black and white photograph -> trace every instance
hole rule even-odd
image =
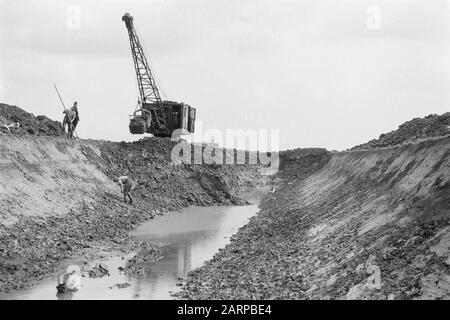
[[[228,318],[275,318],[282,308],[276,301],[287,300],[300,308],[303,300],[448,300],[450,296],[450,0],[0,0],[0,301],[19,300],[65,300],[147,300],[171,300],[167,317]]]

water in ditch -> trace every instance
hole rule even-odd
[[[172,212],[143,224],[131,234],[135,239],[156,244],[162,252],[163,258],[154,262],[149,262],[150,272],[140,275],[127,275],[119,271],[119,267],[124,267],[127,261],[133,254],[94,261],[94,263],[102,263],[107,265],[111,275],[98,278],[82,277],[82,289],[72,294],[57,295],[55,275],[40,282],[37,286],[27,290],[14,292],[0,298],[5,299],[171,299],[171,293],[178,290],[179,277],[183,277],[190,271],[201,266],[229,242],[229,238],[253,216],[259,210],[255,204],[247,206],[225,207],[191,207],[176,212]],[[113,285],[128,283],[126,288],[119,288]]]

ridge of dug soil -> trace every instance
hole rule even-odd
[[[265,183],[256,165],[174,165],[170,159],[170,152],[175,143],[168,139],[152,138],[130,143],[121,143],[91,140],[81,140],[81,144],[64,138],[0,132],[0,292],[22,288],[58,269],[61,263],[72,257],[94,251],[98,247],[116,245],[120,248],[128,245],[128,233],[139,224],[159,214],[191,205],[209,206],[214,205],[245,204],[237,195],[253,188],[257,183]],[[133,193],[136,202],[132,206],[122,203],[120,189],[111,179],[124,174],[130,175],[137,184]]]
[[[449,274],[450,256],[450,136],[396,147],[352,152],[328,153],[317,150],[287,154],[288,165],[279,172],[279,185],[262,202],[260,212],[232,238],[230,244],[202,267],[189,273],[184,287],[177,297],[192,299],[445,299],[450,297],[450,279]]]
[[[364,144],[359,145],[352,148],[349,150],[358,150],[380,148],[395,146],[409,142],[413,142],[421,139],[425,139],[450,135],[450,112],[441,115],[431,114],[423,118],[415,118],[400,125],[398,129],[384,134],[380,135],[379,139],[374,139]]]
[[[21,135],[32,135],[55,136],[63,135],[65,132],[61,122],[52,120],[43,115],[35,116],[16,106],[0,103],[0,132]],[[7,127],[14,123],[18,123],[19,127],[12,126],[8,129]]]

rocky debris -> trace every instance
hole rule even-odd
[[[23,110],[18,107],[0,103],[0,132],[21,135],[32,135],[55,136],[60,136],[65,134],[65,132],[61,122],[52,120],[47,117],[42,115],[36,116]],[[9,129],[5,127],[14,123],[18,123],[18,126],[11,126]]]
[[[244,164],[238,165],[228,165],[186,164],[174,165],[171,158],[171,150],[178,143],[165,138],[147,138],[131,143],[120,142],[122,143],[105,142],[100,144],[101,158],[85,148],[92,163],[96,163],[101,170],[112,179],[118,175],[128,175],[135,181],[136,185],[132,192],[133,195],[152,203],[157,203],[162,208],[169,210],[174,210],[193,205],[203,206],[236,204],[240,206],[247,203],[237,196],[245,190],[249,190],[258,183],[264,183],[259,173],[257,165]],[[203,146],[196,146],[197,149]]]
[[[112,285],[114,286],[108,287],[111,289],[115,288],[122,289],[126,288],[132,285],[127,282],[124,283],[120,283]]]
[[[24,216],[18,223],[7,227],[0,224],[0,292],[12,289],[20,289],[56,270],[63,261],[83,253],[88,249],[105,243],[110,247],[116,246],[117,250],[128,252],[137,247],[134,241],[129,240],[128,233],[140,223],[152,218],[152,204],[138,203],[132,207],[125,205],[115,195],[105,194],[100,196],[95,206],[89,205],[83,205],[70,211],[67,215],[50,217],[44,220]]]
[[[186,278],[184,277],[177,277],[177,281],[176,286],[180,287],[184,285],[185,285],[186,281]]]
[[[409,142],[413,142],[418,140],[427,138],[445,136],[450,134],[450,112],[440,115],[432,114],[422,118],[415,118],[400,125],[398,129],[385,134],[380,135],[379,139],[374,139],[364,144],[359,145],[352,148],[349,150],[358,150],[380,148],[393,146]]]
[[[137,254],[132,258],[128,260],[123,271],[127,274],[141,275],[151,272],[148,262],[156,261],[163,258],[159,249],[155,248],[150,244],[146,242],[141,242],[141,248]]]
[[[295,178],[299,179],[303,179],[310,175],[313,172],[323,167],[331,158],[331,154],[328,150],[321,148],[300,148],[296,149],[283,151],[279,153],[280,164],[279,169],[280,171],[278,176],[291,179]]]
[[[104,276],[109,276],[110,274],[108,267],[105,265],[100,263],[96,265],[90,270],[88,272],[90,278],[100,278]]]

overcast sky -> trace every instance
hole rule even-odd
[[[135,109],[138,93],[126,29],[121,17],[126,11],[131,13],[163,90],[169,100],[182,101],[196,107],[203,129],[280,129],[280,149],[300,147],[325,147],[329,149],[343,149],[362,143],[394,129],[404,121],[434,113],[449,112],[450,72],[450,6],[448,1],[434,1],[296,0],[197,1],[191,0],[144,1],[116,0],[55,1],[37,0],[0,0],[0,102],[17,105],[36,115],[43,114],[55,119],[62,119],[62,110],[52,84],[57,83],[67,106],[78,100],[80,114],[79,135],[84,138],[98,138],[118,141],[139,139],[128,132],[128,117]]]

